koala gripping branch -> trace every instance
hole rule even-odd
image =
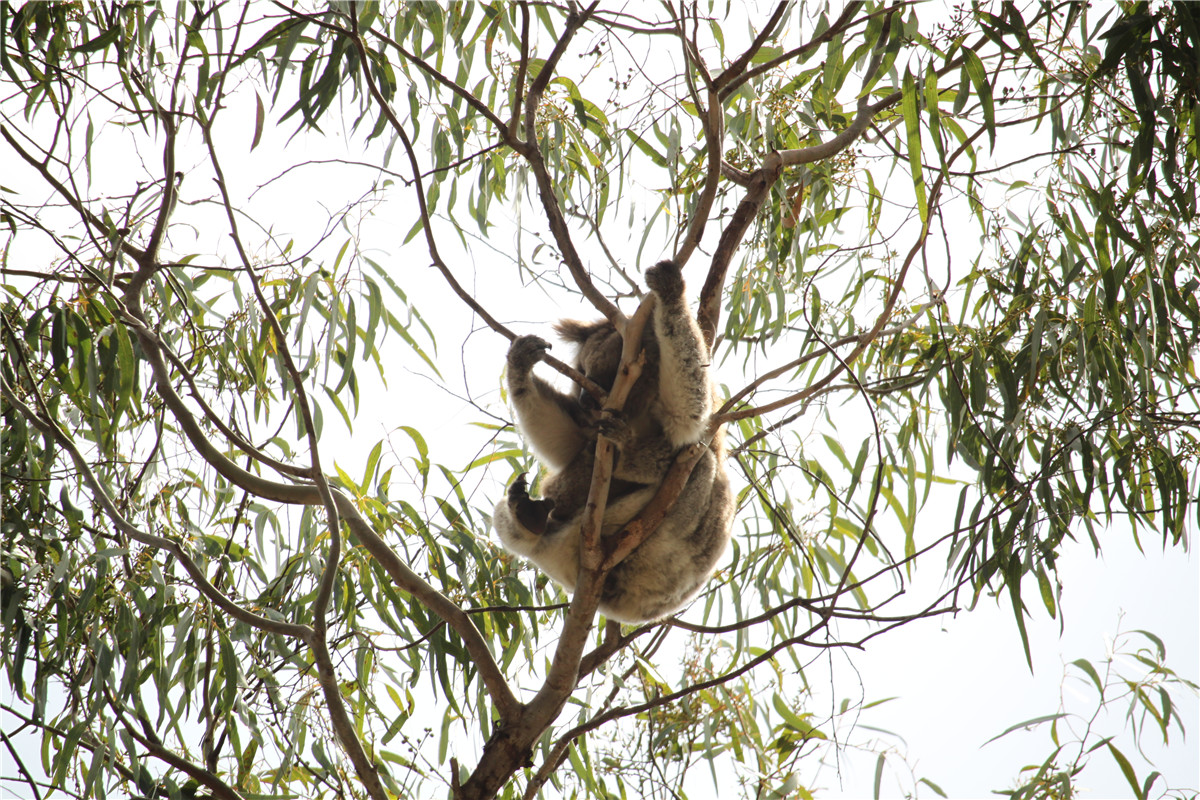
[[[651,502],[632,520],[620,532],[606,552],[600,569],[603,574],[614,568],[654,532],[666,516],[683,490],[708,445],[696,443],[683,448],[679,453]]]
[[[604,560],[600,538],[601,527],[612,477],[612,468],[615,452],[613,442],[604,437],[598,437],[593,475],[582,532],[583,542],[581,565],[584,571],[583,582],[593,584],[597,597],[603,580],[603,574],[592,581],[587,581],[587,575],[600,569]],[[645,355],[642,349],[643,332],[653,311],[656,300],[654,293],[647,293],[633,316],[627,320],[620,331],[622,339],[622,356],[620,370],[605,405],[605,411],[621,411],[641,373],[645,362]],[[585,620],[590,628],[591,615]]]
[[[531,763],[534,743],[558,716],[577,683],[582,655],[587,644],[611,557],[605,553],[599,536],[612,474],[614,444],[604,437],[598,437],[593,474],[582,531],[581,572],[550,669],[539,692],[515,717],[502,723],[485,746],[483,754],[476,768],[465,782],[453,788],[457,800],[473,800],[493,797],[518,768]],[[655,297],[651,292],[645,298],[634,315],[623,322],[621,367],[605,405],[606,409],[621,411],[641,372],[645,357],[641,349],[643,331],[654,309]],[[654,529],[646,522],[644,528],[646,536]]]

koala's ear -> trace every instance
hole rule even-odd
[[[612,324],[605,320],[600,320],[589,322],[582,322],[574,320],[564,319],[555,323],[554,328],[560,338],[569,343],[580,344],[585,342],[597,333],[612,330]]]

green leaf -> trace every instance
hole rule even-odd
[[[751,58],[751,63],[756,64],[763,64],[778,58],[783,54],[783,48],[775,46],[763,46],[754,53]]]
[[[649,157],[655,166],[662,168],[668,168],[668,161],[666,157],[653,148],[645,138],[635,133],[634,131],[627,129],[625,132],[630,141],[643,153]]]
[[[923,82],[923,100],[929,123],[930,136],[939,156],[944,160],[945,153],[941,128],[940,97],[938,86],[938,75],[933,63],[929,63],[926,69]]]
[[[782,716],[786,725],[806,739],[810,737],[824,739],[825,735],[815,728],[792,710],[780,693],[776,692],[772,698],[772,703],[777,712]]]
[[[910,71],[906,71],[903,81],[901,108],[905,125],[908,159],[913,181],[919,215],[922,223],[927,223],[929,211],[922,156],[919,103],[919,98],[914,76]]]
[[[917,783],[923,783],[930,787],[937,795],[944,798],[949,796],[941,788],[941,787],[930,780],[926,778],[920,778]]]
[[[964,68],[972,84],[979,99],[984,116],[984,124],[989,136],[989,143],[991,150],[995,149],[995,135],[996,129],[994,104],[991,86],[985,69],[982,62],[972,49],[963,47]]]
[[[422,487],[427,486],[430,464],[428,447],[422,435],[414,428],[410,426],[398,426],[397,430],[407,434],[416,446],[418,454],[416,461],[419,473],[423,480]]]
[[[255,96],[256,106],[254,130],[250,147],[250,151],[256,149],[260,142],[264,128],[265,120],[265,108],[260,94],[255,91]]]
[[[1048,576],[1045,571],[1044,567],[1038,565],[1035,572],[1043,602],[1051,618],[1056,618],[1056,606],[1055,593]]]
[[[1117,763],[1130,786],[1139,800],[1145,800],[1146,797],[1145,790],[1139,782],[1135,771],[1128,759],[1114,746],[1109,742],[1106,746],[1112,756]]]
[[[1001,733],[986,741],[985,745],[997,740],[1015,731],[1033,728],[1049,722],[1068,717],[1069,715],[1065,713],[1054,714],[1036,717],[1013,725],[1007,728]]]
[[[1074,665],[1086,673],[1091,679],[1098,691],[1101,700],[1104,700],[1105,690],[1103,682],[1099,674],[1091,663],[1085,659],[1078,659],[1071,662]]]
[[[1132,632],[1140,634],[1153,642],[1156,649],[1157,658],[1161,661],[1165,661],[1166,657],[1166,649],[1164,641],[1158,636],[1152,632],[1144,629],[1136,629]]]
[[[120,38],[121,30],[120,26],[114,26],[92,40],[72,48],[70,52],[84,54],[96,52],[106,49]]]
[[[1032,673],[1033,667],[1029,639],[1024,620],[1025,611],[1024,606],[1020,598],[1020,577],[1007,580],[1015,620],[1017,624],[1028,666]]]
[[[378,441],[372,449],[369,455],[364,473],[362,485],[365,487],[371,485],[378,469],[379,460],[382,453],[382,447],[383,441]]]

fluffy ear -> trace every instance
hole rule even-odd
[[[588,322],[583,322],[575,320],[566,319],[557,321],[553,326],[560,338],[569,343],[582,344],[596,333],[608,330],[613,330],[612,325],[606,320],[599,320]]]

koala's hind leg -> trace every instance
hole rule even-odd
[[[709,354],[700,330],[687,306],[680,267],[672,261],[663,261],[646,271],[645,278],[648,287],[654,291],[658,299],[654,313],[654,328],[660,352],[656,416],[669,440],[677,447],[702,440],[706,434],[712,407],[712,391],[709,373]]]
[[[508,551],[528,559],[549,576],[568,590],[573,590],[578,577],[579,561],[580,531],[578,518],[568,522],[554,521],[550,515],[551,501],[529,499],[525,482],[522,476],[516,480],[505,498],[496,507],[493,514],[493,524],[502,543]]]
[[[534,500],[529,496],[526,476],[523,472],[513,482],[510,486],[507,493],[507,501],[518,523],[528,531],[539,536],[546,532],[549,517],[555,507],[555,501],[551,499]]]
[[[614,471],[614,492],[619,484],[631,484],[650,485],[660,482],[674,461],[677,448],[667,437],[659,435],[639,436],[631,428],[623,412],[607,412],[601,417],[598,427],[599,433],[612,441],[618,450]]]
[[[727,546],[730,535],[733,501],[725,472],[715,455],[708,450],[695,465],[688,482],[666,517],[655,531],[608,574],[600,609],[609,618],[631,623],[638,623],[661,618],[674,612],[687,603],[701,590]]]

